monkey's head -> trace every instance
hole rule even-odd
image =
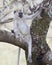
[[[22,18],[24,14],[25,15],[28,15],[32,13],[29,7],[30,7],[28,3],[29,2],[24,2],[26,3],[19,1],[18,0],[16,7],[17,5],[17,9],[14,11],[14,15],[15,13],[18,17]]]
[[[18,3],[17,1],[17,10],[13,11],[15,12],[13,13],[17,15],[17,17],[22,18],[23,16],[23,4],[20,0]]]

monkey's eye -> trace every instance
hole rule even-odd
[[[14,11],[14,15],[16,12],[17,11]]]

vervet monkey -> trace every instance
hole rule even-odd
[[[28,44],[28,60],[29,62],[32,62],[32,58],[31,58],[32,57],[32,53],[31,52],[32,52],[32,39],[31,39],[31,35],[30,35],[30,27],[26,24],[26,16],[28,16],[26,15],[25,17],[24,13],[23,13],[23,6],[22,3],[18,2],[18,5],[17,5],[18,7],[16,11],[14,11],[14,33],[15,33],[16,38],[18,38],[21,41],[23,40],[25,42]],[[18,6],[19,5],[19,6]]]
[[[16,38],[18,38],[21,42],[22,40],[28,44],[28,60],[30,64],[32,62],[32,38],[31,38],[31,34],[30,34],[30,27],[31,27],[32,21],[35,18],[40,14],[40,11],[37,11],[36,13],[33,13],[31,14],[31,12],[29,8],[27,8],[27,13],[25,13],[25,10],[24,7],[25,5],[22,4],[21,2],[19,2],[17,4],[18,7],[16,11],[14,11],[14,28],[13,29],[14,29],[14,33],[15,33]],[[29,14],[31,14],[31,15],[28,15],[28,12],[30,11],[30,13]],[[29,24],[28,24],[29,21]],[[19,6],[19,5],[21,5]],[[29,9],[29,10],[28,10]]]

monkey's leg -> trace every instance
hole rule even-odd
[[[28,42],[28,62],[31,63],[32,63],[32,38],[30,36],[30,40]]]
[[[19,46],[18,50],[18,54],[17,65],[19,65],[20,58],[20,54],[21,48]]]

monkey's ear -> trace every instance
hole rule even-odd
[[[16,12],[17,11],[14,11],[14,15]]]

